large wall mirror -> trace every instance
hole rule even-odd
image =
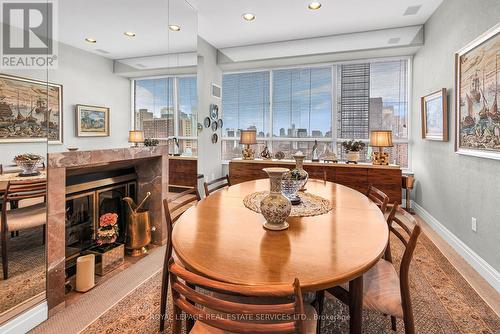
[[[0,72],[0,206],[1,213],[0,224],[1,263],[2,269],[0,273],[0,325],[21,312],[42,302],[46,296],[46,170],[48,146],[57,145],[63,140],[63,107],[62,102],[63,86],[60,82],[52,81],[49,74],[49,65],[45,62],[51,50],[46,49],[43,54],[33,55],[33,62],[20,55],[10,56],[10,61],[2,65]],[[14,48],[24,45],[24,52],[28,53],[33,44],[25,43],[22,29],[18,28],[20,17],[15,15],[16,10],[28,10],[14,7],[7,7],[2,3],[3,17],[9,17],[9,22],[2,22],[4,33],[10,36],[9,40],[2,39],[2,58],[8,56],[8,47]],[[40,49],[44,47],[44,33],[39,31],[37,37],[41,39]],[[47,10],[46,3],[30,10]]]
[[[51,51],[57,60],[54,64],[36,68],[0,68],[0,206],[4,212],[1,225],[2,273],[0,277],[0,333],[2,324],[30,308],[43,304],[47,310],[59,309],[69,302],[78,302],[74,289],[74,273],[68,270],[70,242],[82,244],[90,240],[79,242],[81,231],[73,227],[75,220],[84,222],[90,215],[83,202],[76,207],[66,193],[66,207],[64,236],[61,229],[50,224],[47,230],[46,198],[47,162],[61,153],[89,151],[151,145],[168,145],[172,165],[169,184],[181,187],[197,185],[198,134],[199,130],[197,78],[197,13],[186,0],[153,0],[145,2],[130,0],[88,0],[54,1],[46,0],[42,12],[53,11],[54,26],[41,34],[41,41],[51,40],[53,47]],[[24,182],[23,187],[39,195],[19,200],[6,195],[9,185],[19,181]],[[131,142],[130,131],[143,131],[144,140],[137,143]],[[24,32],[13,27],[12,36],[22,38]]]

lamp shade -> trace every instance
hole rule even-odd
[[[256,140],[256,130],[240,130],[240,144],[248,145],[252,145],[257,143]]]
[[[139,130],[133,130],[129,131],[129,142],[136,143],[140,143],[144,142],[144,132]]]
[[[393,146],[392,137],[392,131],[390,130],[375,130],[370,132],[370,146],[375,147],[391,147]]]

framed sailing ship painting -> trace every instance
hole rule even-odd
[[[62,143],[62,117],[63,113],[62,106],[62,85],[13,76],[0,74],[0,143],[27,142],[42,142],[48,140],[52,144]]]
[[[500,111],[498,105],[500,86],[499,80],[500,72],[500,24],[497,25],[456,53],[456,130],[455,149],[457,153],[485,158],[500,159]]]

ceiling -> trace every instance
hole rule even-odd
[[[197,29],[197,22],[196,12],[185,0],[149,0],[145,1],[135,0],[65,0],[58,1],[59,39],[63,43],[113,59],[118,59],[172,53],[196,51]],[[168,21],[180,25],[182,29],[178,32],[172,32],[168,30]],[[85,41],[88,36],[97,40],[96,44],[91,44]],[[136,33],[136,37],[132,38],[123,35],[127,31]]]
[[[295,0],[188,0],[198,11],[199,35],[216,47],[223,48],[280,41],[323,36],[423,24],[437,8],[443,0],[320,0],[322,6],[319,10],[313,11],[306,8],[310,1]],[[252,22],[247,22],[242,19],[242,14],[248,12],[255,14],[257,18]],[[421,6],[415,15],[403,15],[409,6]]]

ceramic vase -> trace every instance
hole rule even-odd
[[[300,187],[300,191],[306,191],[305,186],[308,180],[308,173],[303,168],[303,162],[305,158],[305,154],[304,156],[300,151],[293,155],[293,157],[296,163],[296,165],[295,169],[299,170],[300,177],[299,179],[303,182]]]
[[[281,182],[284,174],[288,172],[289,170],[285,168],[276,168],[264,168],[263,170],[268,174],[270,181],[270,193],[261,201],[260,206],[261,212],[265,219],[264,228],[271,230],[282,230],[286,229],[290,226],[286,221],[290,214],[291,210],[291,201],[283,195]]]

